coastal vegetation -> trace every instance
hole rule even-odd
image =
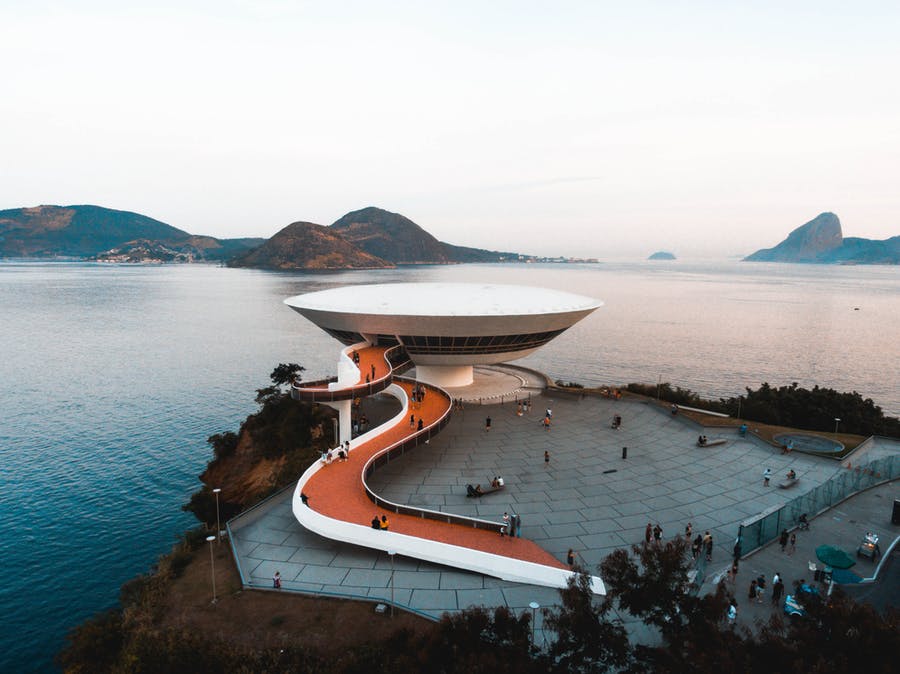
[[[741,396],[708,400],[688,389],[662,383],[657,385],[632,383],[625,387],[628,391],[667,402],[730,415],[744,420],[773,425],[829,433],[835,431],[835,419],[839,419],[840,431],[863,436],[876,435],[900,438],[900,419],[885,415],[881,407],[857,392],[842,392],[817,386],[807,389],[795,382],[776,388],[765,382],[757,389],[746,388],[746,394]]]
[[[326,448],[337,442],[333,437],[331,420],[336,413],[330,408],[290,399],[289,383],[305,369],[297,363],[283,363],[276,366],[270,375],[271,384],[257,390],[255,399],[260,408],[244,420],[237,433],[228,431],[210,436],[208,442],[213,451],[213,457],[200,477],[203,487],[192,495],[184,508],[210,527],[216,522],[216,500],[213,488],[220,488],[219,500],[220,518],[223,522],[294,481]]]
[[[217,549],[216,575],[220,602],[210,605],[209,584],[210,562],[200,530],[183,542],[179,551],[189,556],[189,563],[176,569],[163,557],[154,574],[136,579],[122,588],[122,608],[105,612],[75,629],[57,662],[65,672],[314,672],[325,674],[368,672],[415,672],[521,674],[588,672],[741,672],[767,674],[797,671],[843,673],[892,673],[900,642],[900,615],[894,607],[880,614],[868,605],[855,603],[837,588],[827,604],[815,595],[805,601],[806,617],[791,620],[778,614],[752,628],[732,626],[725,618],[731,597],[724,582],[712,593],[700,597],[689,591],[690,557],[680,536],[661,545],[642,545],[616,551],[598,566],[608,589],[605,598],[592,595],[588,571],[580,567],[560,594],[560,605],[543,611],[544,626],[557,636],[538,648],[531,642],[531,613],[515,614],[504,608],[475,607],[433,622],[402,612],[392,616],[375,613],[370,603],[306,597],[290,593],[243,591],[225,546]],[[656,637],[649,643],[631,643],[621,615],[640,620]]]

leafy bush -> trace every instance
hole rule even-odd
[[[627,391],[651,397],[658,397],[667,402],[737,416],[740,409],[740,418],[767,424],[792,427],[821,432],[834,432],[835,418],[840,418],[840,430],[846,433],[862,435],[882,435],[900,438],[900,419],[885,416],[881,408],[870,399],[864,399],[858,392],[842,393],[832,389],[815,386],[811,389],[805,389],[795,382],[790,385],[775,388],[764,382],[756,391],[746,387],[746,395],[713,401],[704,399],[692,391],[664,383],[659,385],[631,383],[626,386]]]

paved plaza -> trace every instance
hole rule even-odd
[[[724,445],[702,448],[695,445],[702,428],[656,405],[632,399],[613,400],[566,393],[550,396],[524,381],[518,395],[532,395],[532,411],[518,416],[516,404],[503,395],[504,404],[468,404],[454,413],[451,423],[434,439],[377,471],[369,481],[375,492],[394,502],[499,521],[504,512],[520,514],[523,534],[563,561],[571,547],[590,571],[613,550],[641,542],[648,522],[662,526],[664,539],[681,534],[689,521],[695,533],[711,532],[715,547],[705,586],[727,567],[740,522],[783,504],[844,470],[838,461],[796,453],[786,455],[752,436],[739,437],[733,429],[707,429],[706,436],[728,440]],[[302,529],[291,514],[291,489],[231,522],[232,541],[246,586],[269,588],[274,571],[281,571],[284,589],[389,602],[392,594],[395,605],[433,617],[476,605],[505,606],[523,612],[534,600],[543,607],[559,603],[555,589],[508,582],[396,556],[393,563],[388,554],[331,541]],[[466,498],[466,484],[488,485],[493,475],[503,475],[507,488],[479,499]],[[744,561],[748,584],[751,573],[781,571],[789,582],[794,574],[761,562],[766,549]],[[785,491],[775,485],[790,468],[801,478],[798,486]],[[899,533],[888,511],[882,540],[887,546]],[[866,492],[889,491],[873,513],[897,495],[897,482]],[[883,441],[879,453],[900,452],[899,442]],[[547,431],[539,424],[547,408],[552,409],[552,426]],[[763,486],[762,474],[769,467],[775,476],[770,487]],[[641,626],[632,620],[628,630],[641,639]],[[623,418],[620,429],[613,429],[610,422],[617,413]],[[736,593],[739,598],[745,578],[739,576]],[[806,549],[794,558],[806,565]],[[833,510],[852,508],[853,498]],[[854,530],[868,528],[860,521],[854,521]],[[487,416],[491,417],[491,431],[484,431]],[[759,611],[744,611],[747,620]]]

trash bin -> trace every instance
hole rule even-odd
[[[900,524],[900,499],[895,499],[893,504],[892,523],[895,524]]]

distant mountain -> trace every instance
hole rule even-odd
[[[440,264],[474,262],[491,262],[520,259],[518,254],[451,245],[440,241],[417,224],[404,216],[374,207],[369,207],[346,214],[330,227],[347,240],[370,254],[397,264]]]
[[[649,256],[647,260],[674,260],[677,258],[673,253],[664,251],[658,251]]]
[[[743,259],[748,261],[861,264],[900,264],[900,236],[881,241],[852,237],[844,238],[839,218],[834,213],[826,212],[792,231],[786,239],[773,248],[759,250]]]
[[[307,222],[295,222],[282,229],[260,246],[229,261],[229,266],[282,270],[305,269],[316,270],[389,268],[395,265],[355,246],[329,227]]]
[[[166,261],[166,258],[200,260],[222,260],[261,244],[265,239],[220,239],[195,235],[144,215],[91,205],[53,206],[45,205],[29,208],[0,210],[0,257],[62,257],[112,259],[119,256],[137,261]],[[152,257],[156,252],[162,257]]]

